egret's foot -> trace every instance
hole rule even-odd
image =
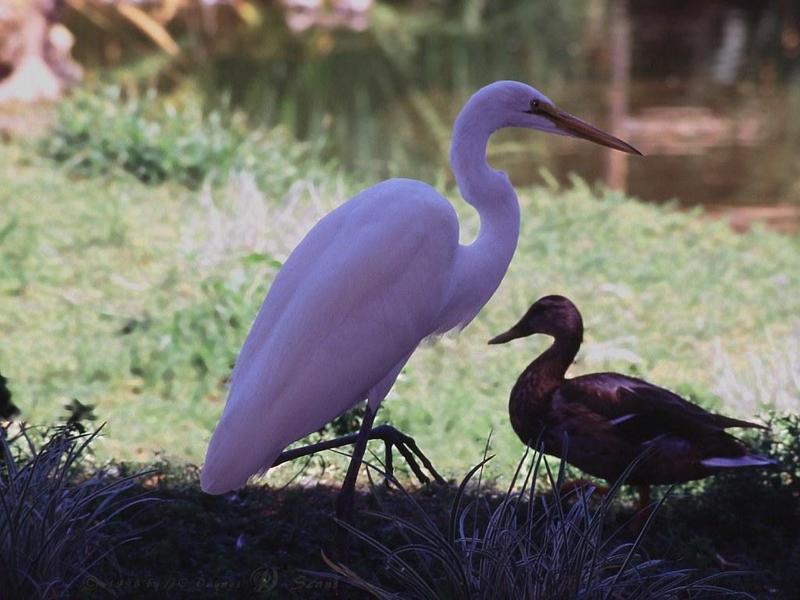
[[[421,451],[413,438],[403,433],[390,425],[384,424],[370,430],[368,439],[380,440],[384,442],[385,448],[385,471],[387,480],[392,478],[394,470],[393,451],[394,447],[405,458],[416,478],[423,484],[429,483],[430,479],[423,471],[419,463],[426,469],[437,483],[443,484],[447,483],[435,469],[430,461]],[[339,448],[355,444],[357,440],[357,434],[350,434],[332,440],[328,440],[307,446],[284,451],[273,464],[273,467],[298,458],[311,455],[321,451]]]
[[[438,484],[446,484],[444,479],[436,470],[430,461],[419,448],[413,438],[403,433],[392,426],[384,424],[373,429],[371,433],[371,439],[379,439],[383,441],[385,446],[385,475],[387,481],[391,480],[394,474],[393,461],[393,448],[396,448],[405,459],[418,481],[424,485],[430,483],[430,479],[425,474],[420,466],[419,461]]]
[[[403,433],[391,425],[384,424],[371,429],[365,437],[372,440],[380,440],[384,442],[385,452],[384,474],[387,485],[393,478],[393,448],[396,448],[405,459],[409,467],[421,484],[426,485],[430,483],[430,479],[425,474],[420,466],[420,461],[437,483],[443,484],[447,483],[436,470],[430,461],[419,448],[413,438]],[[336,500],[336,516],[340,521],[351,522],[354,508],[355,494],[354,479],[351,484],[347,477]],[[341,440],[348,440],[350,436],[344,436]]]
[[[372,429],[371,425],[374,414],[368,409],[359,434],[352,434],[306,446],[285,451],[274,461],[273,467],[292,460],[319,452],[354,444],[353,456],[336,502],[336,517],[343,521],[350,522],[352,518],[355,496],[355,485],[365,449],[367,441],[371,439],[383,440],[385,447],[385,477],[387,482],[393,480],[393,448],[397,449],[406,460],[417,479],[423,484],[428,484],[430,480],[423,471],[420,462],[436,482],[442,484],[446,483],[417,445],[414,439],[389,425],[382,425]]]

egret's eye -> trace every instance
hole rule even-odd
[[[524,112],[532,114],[538,113],[542,112],[542,105],[539,99],[535,98],[531,100],[529,110]]]

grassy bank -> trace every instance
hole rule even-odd
[[[327,570],[319,550],[330,548],[337,529],[331,513],[343,459],[333,454],[316,460],[304,475],[297,464],[272,470],[269,487],[254,485],[219,498],[200,493],[195,470],[225,400],[226,379],[256,311],[285,257],[319,217],[360,189],[362,183],[328,163],[316,147],[296,144],[280,131],[249,131],[234,119],[204,118],[193,107],[89,97],[66,104],[49,139],[32,144],[12,143],[0,147],[0,369],[29,423],[53,423],[75,397],[109,423],[95,446],[96,457],[29,462],[23,437],[4,456],[18,455],[18,471],[0,460],[0,480],[22,480],[1,490],[55,507],[36,513],[58,520],[65,485],[88,494],[154,460],[157,471],[122,487],[118,498],[156,497],[149,511],[98,516],[110,529],[100,531],[89,518],[58,530],[77,538],[76,555],[100,546],[86,531],[120,541],[140,534],[144,539],[119,547],[119,569],[107,561],[88,571],[82,561],[43,561],[44,574],[80,573],[74,584],[85,597],[138,597],[143,585],[179,597],[329,597],[335,591],[352,598],[344,583],[312,578],[306,570]],[[484,498],[496,508],[522,451],[507,422],[506,397],[518,373],[548,342],[534,337],[505,346],[486,346],[486,340],[513,324],[535,298],[551,292],[571,296],[583,311],[587,337],[572,374],[614,368],[673,388],[703,404],[742,417],[764,412],[797,413],[800,406],[800,239],[757,229],[742,235],[699,214],[645,204],[618,193],[594,189],[577,179],[570,183],[520,190],[523,219],[518,251],[497,294],[468,329],[420,348],[403,372],[379,416],[413,435],[441,472],[456,480],[481,458],[490,431],[495,458],[486,468],[483,490],[469,488],[468,499]],[[752,440],[758,451],[777,456],[781,469],[734,474],[678,489],[655,520],[641,555],[715,572],[723,558],[757,573],[732,582],[759,597],[788,599],[798,583],[798,422],[796,417],[774,420],[774,431]],[[446,527],[457,486],[411,488],[411,496],[361,487],[359,505],[410,518],[414,498],[433,522]],[[334,557],[357,573],[389,585],[387,564],[353,537],[347,553]],[[398,530],[363,515],[358,518],[367,535],[403,543]],[[477,231],[478,219],[449,187],[448,194],[461,214],[465,242]],[[632,515],[626,493],[603,518],[616,527]],[[41,538],[19,508],[0,516],[0,529],[12,521]],[[52,465],[70,471],[62,477],[47,477]],[[25,484],[26,472],[49,491]],[[8,543],[2,554],[12,556],[20,545]],[[66,446],[50,444],[54,457]]]
[[[224,401],[226,377],[271,279],[290,250],[319,217],[358,190],[361,184],[326,164],[312,149],[296,145],[279,132],[246,133],[233,125],[206,120],[180,107],[160,113],[151,104],[117,109],[106,102],[70,105],[47,144],[0,146],[0,326],[3,332],[0,364],[28,421],[49,423],[72,397],[93,405],[110,426],[100,452],[122,459],[147,460],[160,452],[180,461],[198,462]],[[411,433],[442,471],[458,473],[478,458],[490,430],[498,457],[493,467],[506,473],[521,449],[507,423],[506,396],[518,373],[548,342],[537,337],[500,347],[487,347],[485,341],[514,322],[534,299],[549,292],[571,296],[584,313],[587,340],[571,373],[610,369],[640,375],[735,415],[748,416],[766,409],[796,410],[800,401],[796,376],[800,299],[800,239],[757,230],[741,235],[698,214],[647,205],[614,192],[596,191],[577,179],[567,185],[519,190],[523,219],[518,251],[497,294],[467,330],[419,349],[402,374],[380,417]],[[478,219],[450,189],[449,195],[462,215],[465,241],[475,233]],[[98,126],[80,118],[88,109],[103,116]],[[157,133],[170,122],[168,144]],[[152,159],[170,166],[153,171]],[[228,125],[239,135],[220,133]]]

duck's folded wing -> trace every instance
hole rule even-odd
[[[615,373],[600,373],[571,379],[561,386],[554,400],[556,410],[570,410],[570,406],[580,404],[593,413],[600,416],[620,435],[632,442],[645,442],[663,435],[676,435],[690,438],[702,434],[734,427],[764,427],[757,424],[712,413],[670,391],[639,379]]]

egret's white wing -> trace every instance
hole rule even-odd
[[[294,250],[275,279],[238,358],[226,407],[209,445],[201,477],[203,490],[217,494],[242,486],[250,475],[269,467],[287,445],[316,430],[367,396],[424,338],[436,329],[436,318],[447,300],[458,242],[458,224],[452,206],[431,187],[416,181],[395,179],[366,190],[322,219]]]

